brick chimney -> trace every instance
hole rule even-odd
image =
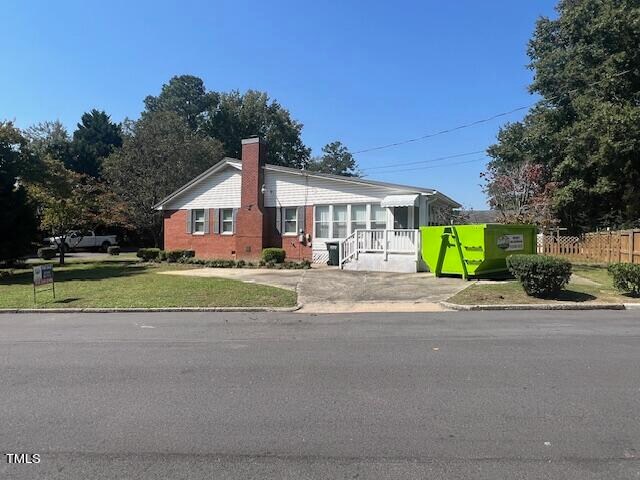
[[[260,257],[264,242],[263,224],[264,220],[264,195],[262,191],[264,183],[264,165],[266,161],[267,145],[263,140],[257,137],[242,139],[242,155],[241,206],[236,215],[236,255],[238,259],[256,259]]]

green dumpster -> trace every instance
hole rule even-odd
[[[326,247],[328,251],[329,259],[327,263],[330,266],[339,266],[339,242],[326,242]]]
[[[532,254],[536,252],[536,227],[531,225],[478,224],[470,225],[421,227],[421,248],[422,258],[436,276],[447,275],[460,275],[464,278],[483,276],[507,271],[506,262],[506,257],[513,254]]]

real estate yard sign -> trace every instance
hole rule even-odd
[[[38,291],[42,292],[45,291],[52,290],[53,294],[53,298],[55,299],[55,286],[53,274],[53,264],[44,264],[46,265],[37,266],[33,267],[33,281],[34,303],[36,303],[36,288],[43,285],[47,285],[51,284],[51,288],[44,289]]]

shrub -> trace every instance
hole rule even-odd
[[[166,251],[166,261],[170,263],[179,262],[183,262],[187,259],[193,258],[195,255],[195,250],[185,250],[179,249],[181,250],[174,250]]]
[[[571,274],[571,263],[562,259],[551,257],[535,255],[513,255],[506,258],[507,266],[509,270],[521,284],[528,295],[538,297],[552,297],[557,295],[569,281]]]
[[[613,276],[613,284],[616,289],[622,292],[631,294],[636,296],[640,295],[640,264],[617,263],[609,265],[608,272]]]
[[[111,255],[115,256],[120,254],[120,247],[118,246],[110,246],[107,248],[107,252],[110,256]]]
[[[37,254],[39,258],[47,260],[52,259],[56,256],[57,250],[55,247],[42,247],[38,249]]]
[[[27,268],[27,264],[25,259],[19,258],[17,259],[9,259],[4,261],[0,261],[0,268],[13,269],[25,269]]]
[[[275,263],[283,263],[286,256],[286,252],[281,248],[265,248],[262,251],[261,259],[267,264],[272,262]]]
[[[241,268],[245,267],[246,263],[244,260],[238,260],[235,265],[236,268]]]
[[[167,255],[165,250],[160,250],[158,253],[158,261],[162,262],[167,260]]]
[[[159,255],[161,250],[158,248],[140,248],[135,255],[145,261],[155,261],[159,260]]]
[[[213,259],[215,260],[209,260],[205,262],[205,266],[212,268],[231,268],[235,267],[236,263],[234,260],[217,260]]]

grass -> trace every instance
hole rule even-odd
[[[481,304],[499,305],[504,304],[537,304],[562,303],[566,302],[579,303],[583,302],[622,303],[638,302],[640,299],[619,293],[614,289],[611,278],[608,273],[605,266],[595,265],[573,265],[573,273],[582,279],[574,277],[556,299],[541,299],[528,296],[517,281],[513,280],[498,282],[484,281],[473,283],[467,288],[447,300],[453,303],[466,305]],[[587,283],[583,279],[588,279]]]
[[[156,272],[182,267],[151,265],[128,261],[70,263],[62,268],[54,264],[56,299],[52,298],[52,291],[37,293],[37,308],[97,307],[148,307],[287,307],[296,305],[296,292],[263,285],[250,284],[228,279],[161,275]],[[33,297],[32,270],[16,270],[12,275],[0,279],[0,308],[34,308]]]

